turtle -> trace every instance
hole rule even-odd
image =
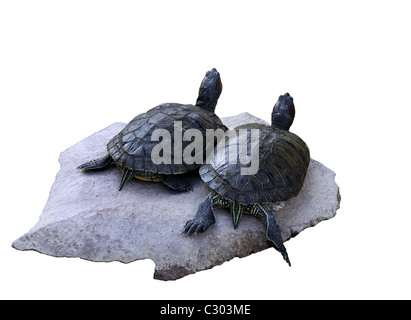
[[[151,154],[155,146],[159,144],[160,137],[153,138],[157,128],[166,130],[170,133],[169,137],[171,145],[170,151],[173,155],[175,127],[181,136],[187,129],[198,129],[204,137],[207,129],[217,129],[228,130],[219,117],[214,113],[218,99],[222,91],[222,84],[219,72],[214,68],[207,72],[200,86],[198,98],[195,105],[174,103],[163,103],[149,110],[145,113],[139,114],[108,142],[106,155],[100,158],[83,163],[77,168],[87,172],[106,169],[113,164],[117,165],[122,173],[118,190],[122,189],[125,183],[134,177],[141,180],[155,182],[161,182],[172,190],[181,191],[193,190],[191,184],[180,177],[183,174],[198,169],[202,163],[187,163],[183,161],[175,161],[171,163],[154,163]],[[189,142],[182,141],[180,147],[186,146]],[[174,152],[182,152],[184,148],[180,148]]]
[[[247,152],[252,152],[251,148],[258,148],[258,169],[254,175],[241,175],[241,164],[238,157],[235,163],[227,163],[226,156],[220,157],[211,157],[210,161],[201,166],[199,172],[202,180],[207,184],[211,191],[206,198],[202,200],[194,217],[185,224],[183,234],[190,236],[197,235],[207,231],[216,223],[212,208],[224,208],[230,210],[234,227],[236,229],[243,213],[259,217],[265,225],[266,231],[266,237],[276,250],[280,252],[287,263],[291,265],[281,234],[277,221],[275,211],[284,206],[284,202],[296,196],[302,188],[310,161],[310,151],[305,142],[297,135],[288,131],[295,117],[295,108],[293,99],[288,92],[280,96],[273,109],[271,126],[262,124],[249,124],[238,127],[228,132],[235,131],[236,136],[242,130],[247,129]],[[222,154],[226,155],[233,146],[240,145],[237,139],[231,140],[222,147]],[[250,145],[251,138],[248,129],[257,129],[259,133],[258,144]],[[218,153],[216,145],[215,155]]]

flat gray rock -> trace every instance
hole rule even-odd
[[[92,261],[120,261],[126,263],[141,259],[152,259],[155,263],[154,279],[172,280],[219,265],[236,257],[244,257],[271,247],[265,236],[265,228],[258,218],[244,215],[237,229],[233,228],[231,218],[226,210],[216,208],[216,223],[207,233],[194,237],[188,237],[181,234],[186,221],[193,217],[202,199],[208,194],[209,190],[195,172],[187,177],[195,191],[179,193],[171,191],[162,184],[146,182],[133,179],[119,192],[117,188],[120,180],[120,171],[114,167],[103,171],[86,174],[75,168],[86,161],[105,155],[106,143],[124,127],[125,123],[115,123],[62,152],[59,159],[61,168],[51,189],[49,198],[37,224],[27,233],[13,242],[12,247],[21,250],[33,250],[56,257],[77,257]],[[287,202],[277,215],[283,239],[287,240],[295,236],[307,227],[311,227],[322,221],[334,217],[340,202],[339,189],[334,180],[335,173],[317,161],[311,160],[304,187],[297,197]],[[266,123],[246,112],[237,116],[221,119],[230,128],[250,122]],[[274,254],[281,255],[272,248]]]

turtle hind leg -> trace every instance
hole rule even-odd
[[[184,229],[182,233],[189,236],[196,235],[203,233],[210,229],[215,222],[213,211],[213,193],[210,193],[200,204],[197,212],[193,219],[189,220],[185,225]]]
[[[164,175],[162,180],[163,184],[172,189],[178,191],[192,191],[193,189],[190,183],[182,179],[177,175]]]
[[[108,154],[103,157],[89,161],[77,167],[79,169],[86,171],[94,171],[106,169],[108,167],[113,163],[113,160],[109,154]]]
[[[281,253],[285,261],[291,266],[291,264],[285,247],[283,243],[283,239],[282,238],[280,229],[278,225],[275,212],[272,207],[268,204],[257,204],[250,210],[254,213],[258,213],[258,217],[259,215],[266,226],[266,238],[273,244],[275,249]]]

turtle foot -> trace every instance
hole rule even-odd
[[[213,199],[212,194],[209,194],[200,204],[197,212],[193,219],[189,220],[185,225],[184,229],[182,233],[189,236],[196,235],[203,233],[210,229],[215,222],[215,220],[212,208],[213,206]]]
[[[197,235],[205,232],[211,228],[211,226],[216,222],[208,220],[206,221],[196,218],[193,219],[188,221],[187,222],[184,228],[183,233],[189,236]]]
[[[282,254],[283,258],[287,263],[290,267],[291,265],[286,249],[283,243],[283,240],[281,235],[281,231],[277,222],[275,211],[273,209],[270,204],[259,204],[255,210],[260,212],[262,219],[266,226],[266,237],[273,245],[276,250]]]
[[[87,162],[77,167],[77,169],[83,170],[86,171],[91,171],[102,170],[106,168],[112,164],[113,162],[112,157],[108,154],[103,157],[93,160]]]

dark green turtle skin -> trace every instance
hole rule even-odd
[[[125,183],[134,177],[141,180],[156,182],[162,182],[170,188],[179,191],[192,190],[190,183],[181,179],[181,175],[199,168],[200,164],[194,163],[188,164],[184,161],[177,163],[166,164],[162,163],[158,164],[153,163],[151,155],[153,148],[160,142],[156,140],[152,141],[152,134],[157,129],[165,129],[170,133],[171,141],[171,152],[174,152],[174,131],[176,122],[181,123],[181,136],[187,129],[199,129],[203,135],[204,149],[206,146],[205,141],[206,129],[227,129],[214,112],[217,102],[222,90],[222,85],[220,76],[216,69],[209,70],[201,84],[196,105],[172,103],[166,103],[159,105],[136,117],[122,130],[107,143],[107,153],[104,157],[90,161],[77,167],[85,171],[92,171],[104,169],[115,163],[122,172],[119,188],[120,191]],[[182,151],[188,145],[192,141],[182,141]]]
[[[259,129],[259,141],[258,146],[251,146],[251,138],[248,134],[247,146],[258,147],[259,161],[258,171],[252,175],[241,175],[242,165],[237,157],[237,163],[231,164],[222,157],[216,158],[208,164],[201,165],[200,174],[202,179],[213,191],[202,201],[194,218],[186,223],[183,233],[190,235],[200,234],[208,230],[215,222],[212,208],[224,208],[230,210],[234,226],[236,229],[243,214],[249,214],[260,218],[266,226],[266,237],[283,256],[287,263],[291,265],[289,258],[283,243],[275,212],[271,204],[286,201],[296,196],[302,188],[310,161],[310,155],[309,150],[305,142],[295,134],[288,131],[293,121],[295,112],[293,98],[287,93],[280,97],[273,110],[272,125],[250,124],[236,128],[237,134],[240,129]],[[232,139],[225,147],[226,154],[230,149],[230,144],[238,144],[238,140]]]

